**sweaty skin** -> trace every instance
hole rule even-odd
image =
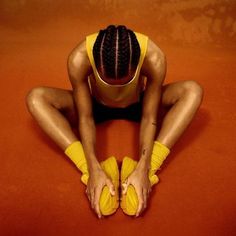
[[[108,185],[111,194],[114,194],[114,187],[111,181],[102,170],[96,156],[96,152],[95,148],[96,144],[96,130],[92,112],[92,103],[91,96],[88,84],[88,77],[93,71],[87,55],[85,41],[83,41],[70,53],[68,60],[68,70],[69,76],[73,89],[73,95],[79,115],[78,127],[88,165],[90,176],[86,191],[92,207],[100,218],[101,215],[98,204],[101,192],[104,185]],[[143,75],[147,77],[147,82],[143,102],[143,109],[140,127],[139,153],[140,153],[139,161],[137,167],[127,180],[127,184],[124,188],[123,194],[125,194],[129,183],[135,187],[140,202],[138,210],[136,215],[139,216],[142,211],[146,208],[147,203],[147,199],[151,190],[150,182],[148,177],[148,173],[150,165],[150,159],[153,143],[155,139],[157,114],[160,101],[162,85],[165,77],[166,69],[166,62],[164,54],[156,44],[149,39],[148,42],[147,52],[141,69],[140,76]]]
[[[87,161],[90,176],[87,188],[87,193],[94,210],[100,218],[101,214],[98,203],[102,188],[107,185],[112,195],[114,192],[114,187],[111,180],[106,175],[98,162],[95,148],[96,144],[96,133],[92,110],[92,103],[90,91],[88,83],[88,76],[92,75],[93,71],[88,58],[85,46],[85,41],[83,41],[71,52],[68,58],[68,73],[73,89],[69,90],[44,86],[40,86],[32,89],[26,96],[26,103],[29,111],[46,134],[64,151],[70,145],[78,140],[71,127],[77,124]],[[124,186],[124,195],[129,184],[133,185],[138,196],[138,210],[135,215],[139,216],[146,207],[149,194],[151,190],[148,178],[148,171],[150,164],[150,154],[153,147],[153,140],[157,141],[170,149],[178,140],[192,120],[201,103],[203,95],[203,89],[196,81],[188,80],[162,85],[165,76],[166,68],[166,64],[165,57],[161,50],[149,38],[146,56],[142,66],[140,76],[145,75],[147,78],[146,88],[144,96],[142,117],[140,126],[140,138],[139,161],[134,170],[127,178]],[[155,137],[157,120],[156,119],[159,104],[169,109],[162,122],[159,134]],[[125,77],[122,84],[128,79]],[[61,114],[63,110],[66,114]]]

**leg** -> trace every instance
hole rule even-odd
[[[45,132],[60,148],[64,150],[72,143],[77,140],[78,140],[74,133],[73,134],[72,128],[69,122],[69,117],[71,118],[72,124],[76,122],[77,115],[73,100],[72,91],[55,88],[43,87],[34,88],[27,94],[26,99],[27,108],[39,125]],[[63,111],[65,115],[62,114]]]
[[[170,148],[175,144],[181,135],[190,123],[194,116],[201,103],[203,94],[203,90],[199,84],[194,81],[181,81],[173,84],[169,84],[163,87],[162,101],[161,102],[163,106],[172,106],[164,118],[162,126],[157,139],[159,142]]]
[[[40,126],[63,150],[77,166],[83,174],[81,178],[82,181],[86,186],[89,176],[87,165],[82,146],[73,132],[69,120],[71,121],[72,126],[77,124],[77,111],[75,107],[71,91],[60,89],[45,87],[39,87],[31,90],[28,94],[26,98],[27,107]],[[101,213],[104,215],[109,215],[114,213],[118,207],[118,188],[119,182],[118,167],[115,158],[110,158],[100,164],[101,165],[106,174],[111,178],[116,190],[115,196],[111,196],[109,188],[105,186],[102,191],[99,202]],[[65,116],[62,113],[64,110]]]
[[[162,101],[161,102],[163,106],[172,106],[168,113],[166,114],[157,139],[158,142],[154,142],[153,151],[152,151],[150,168],[149,171],[149,179],[152,186],[158,182],[159,178],[155,174],[160,167],[167,156],[169,152],[169,150],[175,143],[184,131],[192,119],[200,104],[202,99],[202,89],[196,82],[192,81],[184,81],[176,83],[167,85],[163,87]],[[135,190],[134,186],[129,186],[126,195],[122,196],[121,206],[124,212],[129,215],[135,215],[137,211],[138,207],[138,197]],[[128,177],[124,174],[132,172],[135,167],[137,163],[129,158],[127,158],[122,162],[121,179],[123,181]]]

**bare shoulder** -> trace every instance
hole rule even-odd
[[[157,73],[162,73],[166,68],[166,60],[164,52],[158,47],[156,43],[154,43],[149,37],[148,42],[148,44],[146,53],[143,64],[141,69],[141,73],[144,75],[149,76],[155,75]]]
[[[91,66],[87,53],[86,46],[86,42],[87,41],[83,40],[77,44],[72,50],[69,54],[67,60],[67,66],[70,77],[71,78],[75,79],[76,78],[80,78],[81,76],[85,76],[91,74]]]
[[[160,47],[149,38],[148,41],[147,53],[146,54],[147,58],[152,59],[160,59],[165,56],[163,51],[159,48]]]

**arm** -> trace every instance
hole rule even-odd
[[[99,168],[99,164],[97,160],[95,152],[96,138],[96,130],[93,118],[92,109],[92,104],[91,97],[89,89],[88,80],[88,76],[91,72],[91,67],[84,51],[83,50],[83,45],[81,45],[72,51],[68,58],[68,70],[70,81],[72,85],[73,91],[73,96],[78,113],[78,128],[81,138],[88,166],[90,173],[94,169]]]
[[[89,178],[86,192],[93,208],[100,218],[101,216],[99,205],[99,201],[101,192],[105,184],[109,187],[111,194],[114,194],[114,187],[110,179],[106,175],[102,169],[96,157],[96,129],[93,117],[92,106],[92,101],[89,87],[88,82],[88,75],[92,73],[91,66],[88,59],[85,47],[85,43],[81,43],[77,48],[73,50],[68,59],[68,70],[69,76],[73,89],[73,96],[76,106],[78,113],[78,129],[80,134],[81,140],[86,158],[88,166],[89,174]]]
[[[128,177],[127,182],[124,186],[124,190],[123,194],[125,194],[127,190],[129,184],[131,184],[135,187],[139,202],[138,209],[135,216],[139,216],[144,209],[146,208],[147,204],[147,199],[151,188],[148,174],[149,172],[152,150],[156,132],[156,127],[158,107],[160,102],[162,84],[164,80],[166,72],[166,62],[165,57],[161,50],[149,39],[149,44],[147,54],[145,58],[141,72],[147,77],[147,82],[144,96],[143,105],[142,117],[140,127],[139,153],[140,158],[137,166],[133,173]]]
[[[143,104],[142,117],[140,126],[139,147],[140,147],[139,152],[140,158],[138,163],[137,168],[143,169],[144,171],[148,173],[150,165],[152,150],[156,132],[158,107],[159,107],[160,102],[162,85],[165,77],[166,71],[166,61],[165,56],[162,52],[157,46],[153,45],[153,52],[148,56],[144,62],[144,67],[143,72],[147,77],[147,83],[144,96]]]

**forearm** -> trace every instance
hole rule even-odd
[[[166,62],[164,53],[155,45],[150,41],[148,42],[153,46],[153,50],[148,51],[147,55],[144,61],[142,71],[147,78],[147,80],[144,97],[143,104],[142,117],[140,131],[140,160],[137,166],[142,166],[146,169],[150,167],[151,158],[154,141],[156,132],[156,128],[157,116],[159,105],[161,100],[162,86],[165,77],[166,69]]]
[[[91,171],[95,169],[100,168],[100,165],[96,157],[96,129],[93,118],[91,117],[89,117],[84,118],[80,118],[79,121],[79,127],[78,127],[84,151],[88,166],[89,171]]]
[[[101,168],[99,163],[96,157],[96,128],[93,117],[91,96],[89,90],[88,83],[84,81],[83,82],[78,84],[74,85],[73,91],[73,95],[75,103],[77,108],[78,116],[78,130],[80,135],[80,139],[82,144],[85,156],[87,162],[88,170],[91,171]]]
[[[137,167],[142,168],[147,171],[150,167],[151,157],[154,139],[155,139],[156,127],[156,119],[150,118],[142,118],[140,126],[140,130],[139,147],[139,162]]]

